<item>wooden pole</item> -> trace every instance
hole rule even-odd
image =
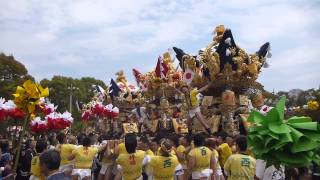
[[[18,162],[19,162],[22,145],[22,142],[23,138],[25,135],[26,131],[26,127],[30,118],[31,113],[28,113],[24,120],[21,134],[20,135],[19,140],[17,144],[17,148],[16,152],[14,165],[13,172],[17,173]]]

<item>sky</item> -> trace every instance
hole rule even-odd
[[[251,0],[161,0],[79,0],[75,1],[65,0],[0,0],[0,52],[11,54],[26,66],[29,72],[38,81],[44,78],[51,78],[55,75],[70,76],[76,78],[91,76],[109,83],[110,78],[115,78],[115,73],[120,70],[124,70],[128,79],[133,82],[132,67],[144,73],[155,68],[158,56],[174,46],[181,48],[187,53],[196,54],[199,49],[208,45],[212,39],[212,32],[215,26],[222,24],[231,29],[236,43],[250,53],[255,53],[264,42],[270,42],[272,49],[272,58],[268,60],[270,67],[262,70],[258,79],[264,86],[266,90],[273,91],[287,90],[295,88],[307,89],[319,87],[320,83],[320,12],[320,0],[261,0],[257,1]]]

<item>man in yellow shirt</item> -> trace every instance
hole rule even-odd
[[[226,132],[222,131],[218,134],[217,143],[218,145],[217,150],[219,153],[219,161],[221,166],[224,167],[224,165],[229,156],[233,155],[232,154],[232,150],[228,142],[227,144],[227,140],[228,134]]]
[[[64,173],[67,177],[71,177],[71,175],[73,167],[73,162],[68,160],[68,159],[70,155],[77,147],[76,145],[67,143],[66,136],[64,133],[61,133],[57,135],[57,139],[59,142],[59,143],[56,148],[57,150],[60,154],[61,160],[59,170]]]
[[[30,180],[44,180],[45,178],[43,174],[41,172],[41,168],[40,164],[39,155],[47,149],[47,142],[42,140],[38,140],[36,143],[36,149],[37,155],[32,158],[31,165],[31,175]]]
[[[189,177],[191,173],[193,180],[200,180],[207,179],[212,176],[211,175],[211,174],[215,174],[214,170],[216,170],[216,162],[215,157],[211,150],[208,148],[204,146],[205,141],[205,137],[201,134],[196,134],[194,137],[194,142],[195,148],[190,151],[188,158],[188,177]]]
[[[107,141],[108,137],[103,135],[101,144],[103,145],[107,144],[107,146],[105,150],[99,153],[100,158],[101,168],[98,176],[98,180],[111,180],[112,178],[112,171],[114,164],[113,154],[114,150],[114,141],[112,140],[108,140]]]
[[[140,150],[145,151],[146,153],[146,155],[153,156],[154,156],[154,154],[152,150],[150,148],[150,142],[148,138],[144,136],[140,137],[140,140],[139,140],[137,149]]]
[[[90,138],[86,136],[82,141],[82,146],[72,151],[71,155],[68,160],[74,160],[74,163],[75,167],[72,172],[72,178],[74,179],[78,179],[78,178],[86,180],[90,180],[91,178],[91,169],[93,160],[97,153],[103,151],[106,147],[106,145],[100,147],[99,149],[95,147],[91,146],[91,140]]]
[[[130,136],[125,138],[125,146],[127,153],[120,154],[116,160],[116,162],[118,166],[118,174],[117,174],[115,179],[120,180],[122,175],[122,180],[142,180],[142,170],[143,166],[147,164],[149,160],[148,159],[148,155],[147,158],[145,152],[140,150],[136,150],[137,145],[137,141],[136,136]]]
[[[117,157],[121,154],[128,154],[127,150],[126,149],[125,144],[122,139],[122,142],[119,143],[119,141],[117,142],[115,142],[114,156]],[[125,133],[124,140],[127,138],[134,137],[135,137],[137,136],[133,133],[127,133],[126,135]]]
[[[181,90],[185,97],[185,99],[189,109],[188,128],[188,129],[191,133],[192,127],[192,119],[196,116],[200,123],[205,129],[209,134],[212,134],[210,127],[205,121],[200,109],[199,105],[199,101],[197,95],[198,97],[199,93],[206,91],[210,86],[212,84],[208,84],[200,89],[191,89],[191,87],[187,85],[182,86],[181,89]]]
[[[176,152],[178,159],[184,170],[185,172],[187,169],[187,156],[191,149],[191,143],[192,139],[191,137],[187,135],[187,136],[180,137],[179,142],[179,146],[177,148]]]
[[[253,180],[255,175],[256,161],[255,159],[250,156],[246,154],[247,148],[247,140],[246,136],[240,135],[236,140],[236,145],[238,153],[238,154],[231,155],[227,160],[224,166],[224,170],[226,175],[228,176],[228,180]]]
[[[212,170],[217,172],[215,173],[217,174],[213,174],[214,178],[212,179],[217,180],[224,180],[224,178],[221,167],[219,163],[219,154],[217,150],[216,149],[216,139],[212,138],[208,138],[206,141],[207,146],[212,152],[215,158],[216,162],[216,170]]]
[[[167,139],[166,139],[161,142],[161,145],[159,155],[151,157],[149,165],[151,170],[151,174],[149,174],[150,179],[159,180],[173,180],[175,175],[176,177],[177,175],[178,180],[183,180],[183,173],[184,173],[183,169],[176,156],[172,155],[171,150],[172,152],[172,146],[171,142]]]

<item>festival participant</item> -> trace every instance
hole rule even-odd
[[[75,136],[71,135],[69,136],[68,137],[68,143],[70,144],[77,145],[77,138]]]
[[[114,152],[115,157],[119,156],[121,154],[128,154],[127,149],[126,151],[125,143],[123,142],[117,143],[120,141],[116,142],[118,141],[114,142],[116,143],[116,146]],[[132,136],[136,137],[137,136],[133,133],[127,133],[124,138],[124,139],[128,138]]]
[[[66,176],[71,177],[72,169],[73,169],[73,165],[72,161],[69,161],[68,159],[71,153],[75,150],[77,146],[73,144],[69,143],[67,143],[66,135],[63,133],[61,133],[57,135],[57,139],[59,143],[56,148],[58,152],[60,152],[61,159],[59,171],[64,172]]]
[[[217,144],[218,145],[217,150],[218,151],[220,156],[219,157],[219,161],[221,166],[224,167],[224,165],[229,156],[233,155],[232,154],[232,150],[230,146],[229,145],[226,140],[227,136],[228,136],[226,132],[222,131],[218,133]]]
[[[102,144],[107,144],[107,148],[103,151],[100,153],[101,157],[101,168],[99,173],[98,180],[111,180],[112,178],[112,171],[114,163],[113,155],[114,147],[114,141],[109,139],[107,136],[102,138]]]
[[[24,145],[26,145],[25,146],[21,152],[20,159],[19,157],[19,162],[18,166],[16,179],[19,180],[27,180],[29,179],[31,174],[30,175],[31,163],[32,157],[33,157],[35,153],[34,149],[35,145],[35,143],[32,139],[28,139],[28,141],[27,139]]]
[[[167,138],[162,138],[160,141],[160,147],[159,145],[158,149],[156,153],[158,155],[160,155],[161,151],[161,145],[164,140],[166,140],[170,141],[171,144],[173,144],[173,141]],[[172,146],[170,153],[172,155],[176,156],[176,150],[174,146]]]
[[[125,146],[127,153],[121,153],[116,160],[118,172],[115,179],[120,180],[122,176],[122,180],[142,180],[142,170],[143,166],[147,164],[149,158],[144,151],[138,150],[136,150],[137,144],[137,138],[134,134],[130,136],[125,138]]]
[[[39,155],[47,149],[47,142],[42,140],[40,140],[36,142],[36,147],[35,147],[37,155],[33,156],[31,163],[31,173],[30,180],[44,180],[45,178],[43,174],[41,173],[40,164]]]
[[[149,176],[152,176],[152,179],[157,180],[173,180],[176,175],[178,179],[179,180],[183,180],[183,174],[184,172],[182,167],[178,160],[178,158],[171,153],[172,149],[172,143],[167,139],[163,139],[160,146],[160,151],[159,155],[155,156],[152,156],[149,165],[151,169],[152,174],[149,174]]]
[[[191,133],[192,129],[192,120],[196,115],[196,117],[207,132],[207,133],[212,134],[212,133],[209,126],[206,122],[201,112],[199,105],[198,94],[205,91],[209,88],[211,84],[209,84],[199,89],[195,89],[197,88],[192,89],[187,85],[182,86],[181,89],[182,93],[185,95],[185,99],[189,109],[188,128]]]
[[[191,142],[192,140],[190,136],[182,136],[181,138],[180,136],[179,142],[179,146],[178,146],[176,151],[178,159],[184,170],[185,172],[187,169],[187,156],[191,149]]]
[[[76,149],[72,151],[71,155],[68,159],[69,161],[74,160],[74,163],[75,167],[72,172],[72,179],[75,180],[82,179],[86,180],[90,180],[91,178],[91,169],[93,160],[97,153],[100,152],[106,148],[106,146],[101,146],[99,149],[91,146],[91,139],[87,136],[83,138],[82,143],[82,147],[76,148]]]
[[[212,174],[212,176],[215,176],[211,179],[218,180],[223,180],[225,179],[223,175],[221,167],[219,161],[219,154],[217,150],[216,149],[216,140],[212,138],[210,138],[206,140],[206,145],[212,152],[215,158],[216,162],[216,174]]]
[[[55,150],[49,150],[44,152],[39,156],[41,171],[47,178],[45,179],[48,180],[71,180],[71,178],[70,177],[66,177],[63,173],[58,170],[60,165],[60,161],[61,161],[59,152]]]
[[[285,178],[285,167],[282,165],[277,168],[273,165],[269,166],[270,167],[266,166],[266,162],[264,160],[258,159],[256,161],[256,171],[255,173],[256,179],[261,180],[284,180]]]
[[[138,149],[146,152],[146,155],[153,156],[154,156],[154,154],[152,150],[150,148],[150,143],[149,139],[145,136],[142,136],[139,141],[138,144],[137,150]]]
[[[150,146],[150,150],[155,154],[153,155],[157,155],[157,151],[159,147],[158,145],[157,138],[151,138]]]
[[[54,133],[50,135],[48,139],[49,143],[49,148],[47,149],[55,149],[58,143],[58,141],[56,137],[56,134]]]
[[[188,177],[189,177],[191,173],[193,180],[205,180],[210,178],[211,174],[215,174],[217,172],[213,172],[216,170],[216,162],[215,157],[210,149],[204,146],[205,141],[205,137],[201,134],[196,134],[193,139],[195,148],[190,151],[188,159]]]
[[[236,138],[236,145],[238,152],[237,154],[234,154],[229,157],[225,163],[224,168],[225,173],[228,177],[228,180],[250,180],[254,179],[255,173],[256,164],[256,160],[250,156],[246,154],[247,148],[247,140],[246,136],[241,135]]]
[[[0,141],[0,179],[12,179],[13,177],[11,163],[12,157],[11,159],[10,148],[10,142],[6,139],[4,139]]]

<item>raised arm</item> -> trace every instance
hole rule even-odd
[[[195,158],[194,157],[189,155],[188,162],[188,168],[186,174],[186,178],[188,179],[192,173],[192,171],[195,165]]]
[[[212,153],[210,161],[210,168],[211,168],[213,172],[211,176],[211,180],[215,180],[215,177],[217,169],[217,163],[214,153]]]
[[[206,85],[198,90],[199,94],[200,93],[207,90],[212,84],[213,83],[210,83]]]

